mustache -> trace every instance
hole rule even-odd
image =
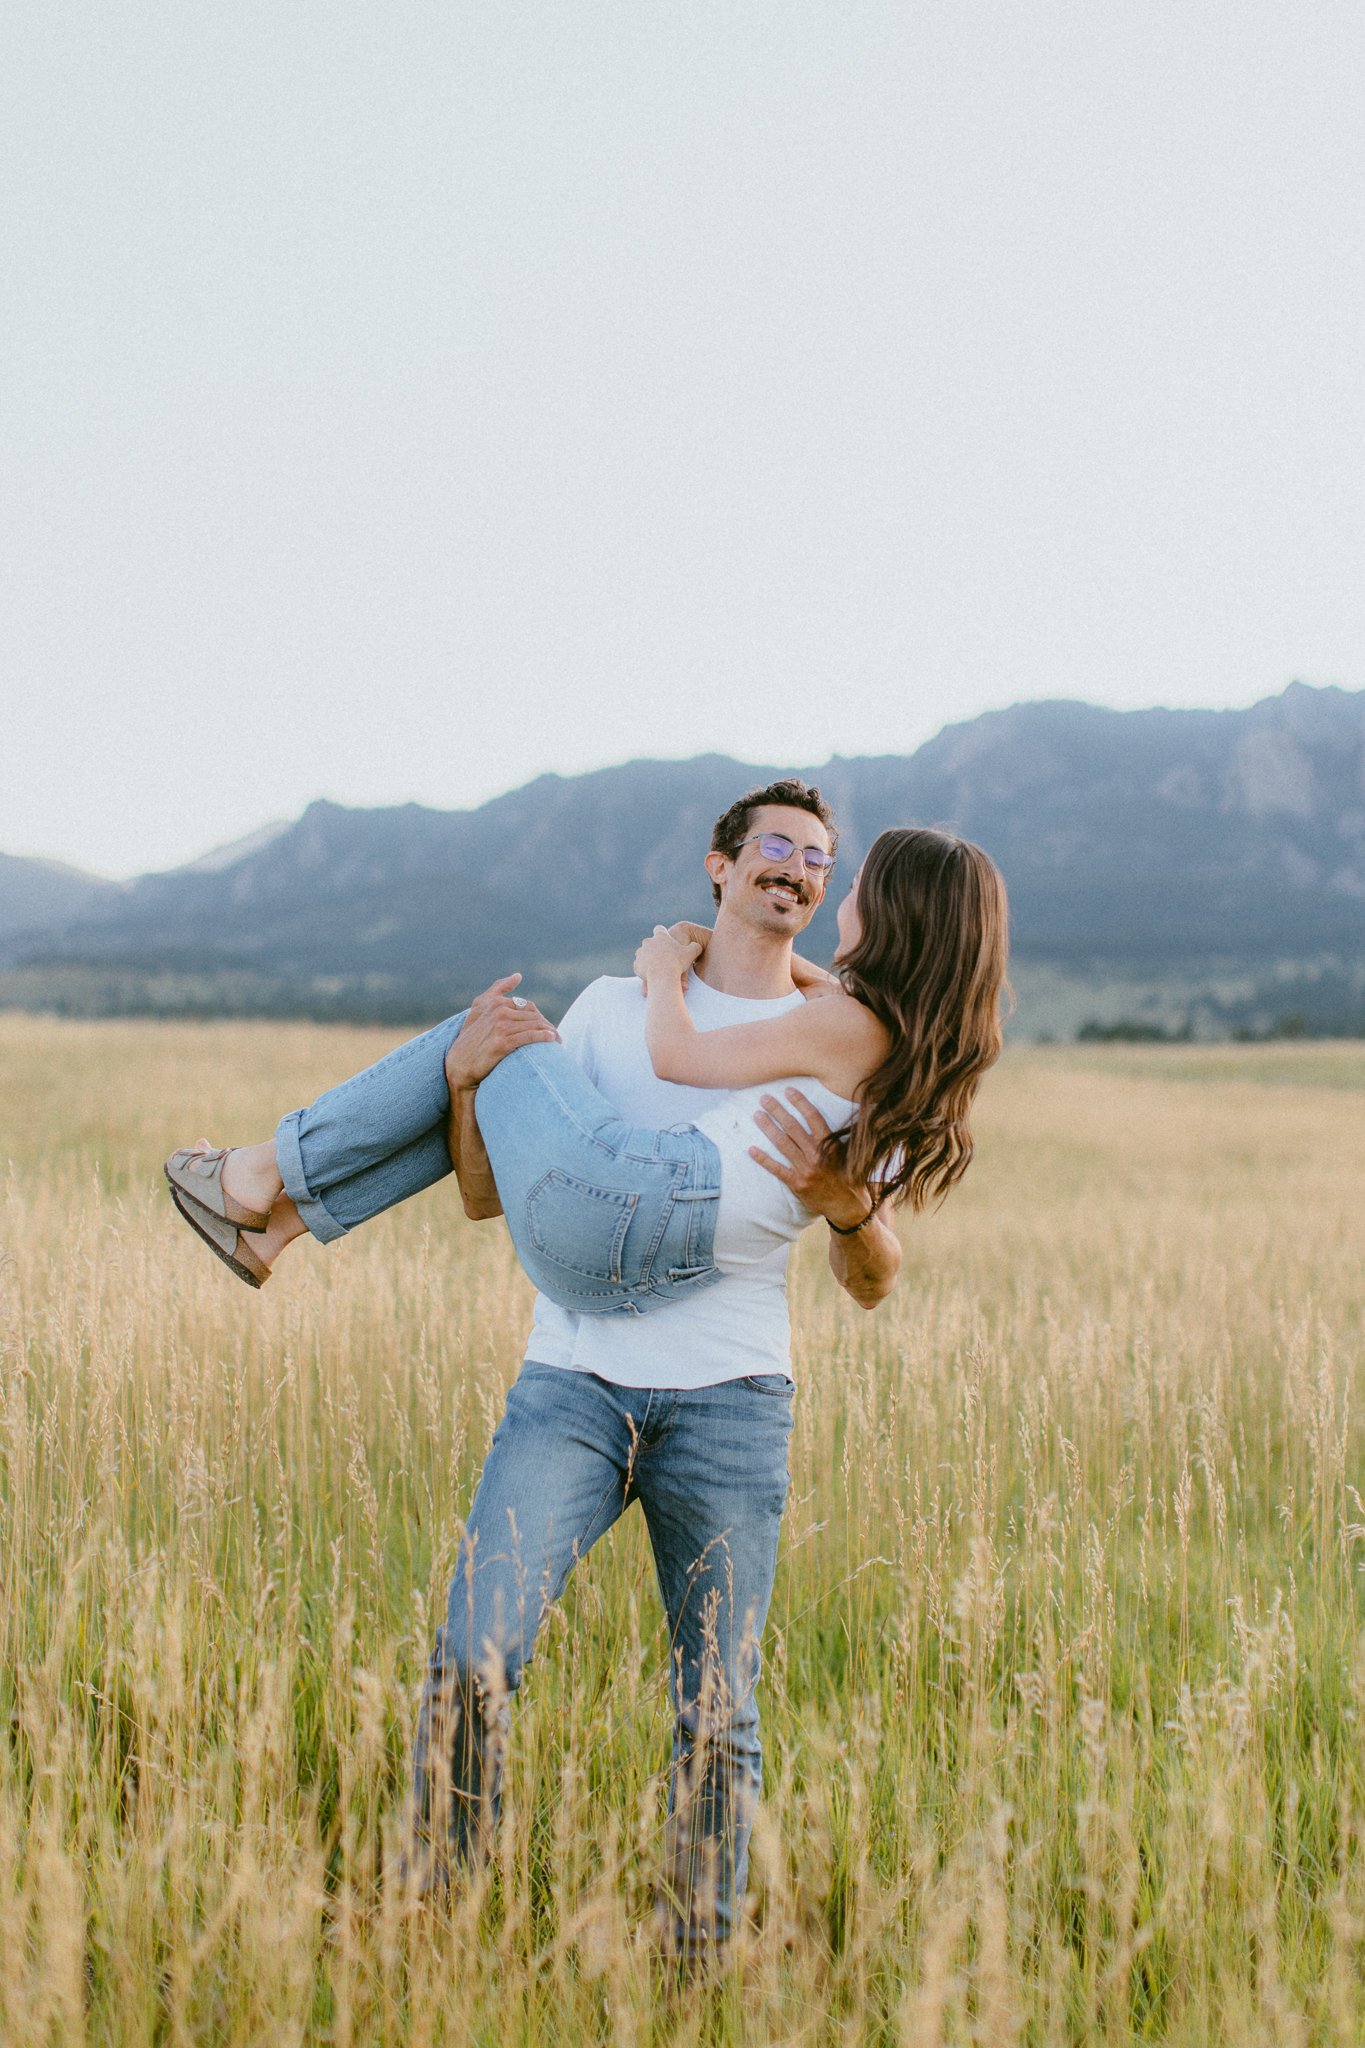
[[[796,881],[787,873],[780,871],[765,874],[758,877],[758,886],[762,887],[769,883],[780,883],[794,891],[800,903],[804,905],[813,900],[813,893],[804,881]]]

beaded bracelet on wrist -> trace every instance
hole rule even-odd
[[[876,1213],[875,1204],[859,1222],[852,1226],[839,1226],[826,1217],[827,1225],[834,1233],[843,1237],[850,1237],[863,1229]]]

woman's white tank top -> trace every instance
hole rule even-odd
[[[782,1101],[785,1087],[797,1086],[834,1130],[841,1130],[857,1115],[857,1106],[809,1076],[737,1090],[695,1120],[697,1127],[718,1147],[721,1163],[721,1196],[718,1204],[714,1256],[721,1271],[734,1271],[755,1265],[797,1237],[816,1218],[784,1183],[748,1156],[754,1145],[777,1158],[754,1117],[765,1093]]]

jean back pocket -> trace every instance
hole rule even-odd
[[[640,1197],[636,1192],[602,1188],[552,1168],[531,1189],[526,1198],[526,1228],[530,1243],[545,1260],[590,1279],[613,1285],[622,1284],[622,1260],[627,1233]]]

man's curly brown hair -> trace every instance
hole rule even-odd
[[[763,806],[781,806],[806,810],[821,822],[829,836],[831,854],[837,850],[838,830],[831,810],[818,789],[795,777],[777,779],[766,786],[752,788],[733,803],[717,820],[711,837],[710,850],[720,852],[734,860],[748,835],[753,813]],[[721,900],[721,889],[713,882],[713,897],[718,905]]]

